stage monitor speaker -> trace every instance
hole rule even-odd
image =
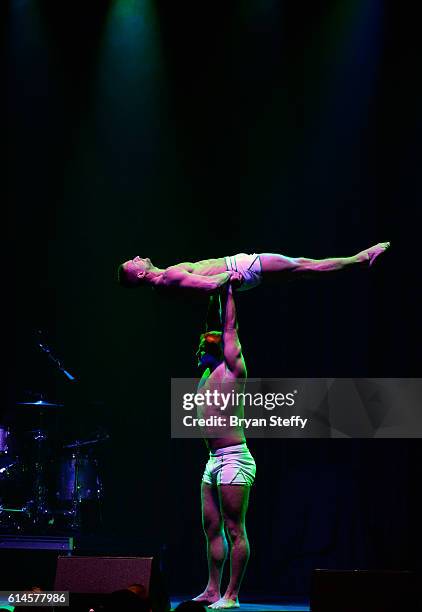
[[[164,612],[170,610],[170,604],[163,578],[155,558],[151,557],[64,556],[63,556],[58,556],[54,590],[70,592],[72,601],[72,594],[82,596],[105,595],[123,589],[127,589],[130,585],[137,584],[142,586],[145,592],[145,596],[150,600],[152,609]]]
[[[329,570],[317,569],[313,572],[311,584],[311,612],[411,612],[421,609],[421,593],[415,572],[407,571]]]

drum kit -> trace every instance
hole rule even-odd
[[[100,517],[103,488],[96,451],[101,443],[110,437],[103,432],[92,434],[91,439],[75,440],[66,443],[59,441],[49,425],[49,417],[62,409],[64,404],[50,402],[41,399],[34,401],[17,403],[18,410],[26,413],[21,421],[31,426],[27,428],[0,424],[0,530],[10,532],[78,531],[83,528],[82,509],[86,503],[93,503]]]

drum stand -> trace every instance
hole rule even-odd
[[[22,402],[17,402],[16,406],[21,406],[23,411],[27,408],[32,412],[38,411],[38,415],[36,428],[25,432],[25,434],[30,434],[32,440],[35,444],[35,448],[31,443],[30,448],[30,456],[25,456],[24,465],[31,465],[33,458],[35,459],[34,470],[31,470],[31,477],[33,473],[33,482],[31,487],[32,499],[28,500],[25,506],[31,519],[32,526],[43,528],[51,523],[51,511],[48,505],[48,489],[46,477],[46,469],[48,461],[48,456],[46,445],[49,436],[45,420],[46,410],[51,414],[52,410],[63,407],[63,404],[52,403],[42,399],[34,401]],[[31,417],[31,425],[33,422]]]
[[[43,429],[33,430],[33,439],[35,440],[37,449],[35,467],[34,489],[35,495],[32,501],[34,510],[34,516],[33,523],[41,526],[49,514],[49,510],[47,504],[47,488],[45,482],[45,458],[43,455],[42,445],[47,439],[47,434]]]

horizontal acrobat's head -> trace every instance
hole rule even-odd
[[[147,277],[148,273],[154,266],[149,258],[142,258],[137,255],[134,259],[126,261],[119,266],[118,271],[118,280],[121,285],[127,288],[133,288],[139,286],[147,281]]]
[[[213,369],[223,361],[222,340],[222,333],[218,331],[207,331],[200,335],[198,350],[197,350],[196,355],[198,359],[198,367],[202,369],[208,368]]]

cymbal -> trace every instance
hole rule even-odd
[[[70,443],[63,446],[63,448],[76,448],[89,445],[95,444],[100,442],[105,441],[111,436],[107,435],[103,435],[103,436],[95,438],[96,439],[86,440],[76,440]]]
[[[94,439],[96,440],[89,440],[79,441],[77,440],[71,443],[64,445],[63,448],[76,448],[89,445],[95,444],[99,442],[101,440]]]
[[[37,400],[39,401],[27,402],[17,402],[16,406],[17,405],[25,406],[42,407],[62,407],[65,405],[61,403],[53,403],[42,400]]]

